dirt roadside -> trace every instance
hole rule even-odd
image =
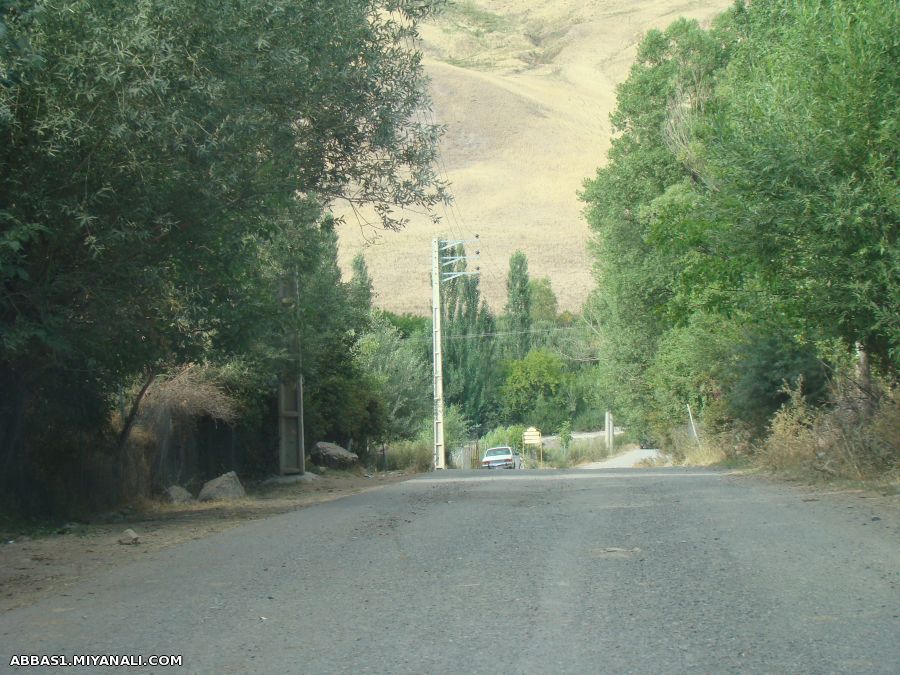
[[[128,564],[148,554],[189,540],[203,538],[250,521],[371,490],[410,478],[402,471],[368,476],[344,473],[315,476],[309,480],[283,484],[267,483],[248,488],[248,498],[239,501],[181,505],[180,506],[149,502],[139,508],[108,514],[103,519],[107,522],[73,523],[60,526],[56,532],[47,528],[27,535],[11,532],[0,533],[0,613],[25,606],[52,595],[66,596],[68,589],[83,579],[101,575],[110,569]],[[128,527],[139,536],[139,544],[121,545],[119,539]]]

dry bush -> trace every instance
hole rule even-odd
[[[896,390],[882,384],[862,394],[851,378],[842,377],[832,382],[832,404],[823,408],[811,408],[804,399],[800,386],[785,389],[791,398],[775,415],[770,426],[770,431],[758,455],[759,464],[768,469],[796,471],[813,470],[829,476],[858,480],[878,479],[895,480],[900,474],[900,404]]]
[[[130,434],[123,474],[136,493],[144,492],[151,485],[178,481],[193,469],[191,463],[196,450],[196,424],[202,417],[229,423],[237,418],[237,406],[232,396],[222,387],[214,370],[206,366],[188,363],[168,374],[157,377],[148,389],[140,404],[137,421]]]
[[[699,445],[695,442],[685,450],[683,461],[682,463],[687,466],[712,466],[725,462],[728,458],[722,444],[715,438],[701,439]]]
[[[802,382],[795,387],[784,386],[783,391],[789,395],[789,400],[775,413],[770,424],[770,430],[757,456],[759,464],[765,468],[777,471],[791,471],[809,467],[816,456],[816,433],[814,429],[814,414],[802,395]]]
[[[234,400],[220,385],[215,374],[209,367],[192,364],[186,364],[169,376],[158,377],[150,387],[141,403],[140,413],[142,421],[153,420],[166,415],[187,419],[193,419],[205,416],[226,422],[232,422],[236,416],[236,408]]]
[[[724,433],[714,434],[698,429],[699,442],[694,436],[689,426],[686,425],[669,431],[664,437],[664,442],[661,448],[674,464],[686,466],[710,466],[724,462],[729,459],[729,454],[726,449],[731,445],[730,437]]]
[[[566,453],[567,466],[576,466],[587,463],[601,461],[609,457],[617,451],[622,449],[621,446],[622,437],[614,437],[614,451],[607,450],[605,438],[601,437],[593,437],[595,438],[577,439],[573,439]]]

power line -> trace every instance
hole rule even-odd
[[[579,326],[572,326],[570,327],[561,327],[546,329],[533,329],[521,331],[500,331],[484,333],[477,333],[461,335],[444,335],[444,340],[476,339],[490,337],[501,337],[525,334],[546,334],[565,331],[577,330]],[[411,337],[402,338],[407,341],[418,342],[431,341],[431,336],[421,336]]]

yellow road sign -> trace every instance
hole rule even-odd
[[[529,427],[523,434],[523,445],[541,445],[541,431],[533,427]]]

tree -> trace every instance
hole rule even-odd
[[[557,318],[558,308],[558,300],[552,288],[549,277],[529,280],[529,291],[530,317],[532,325],[542,322],[555,322]]]
[[[654,396],[647,375],[662,335],[672,327],[688,320],[692,310],[690,303],[680,302],[678,279],[684,262],[682,249],[661,245],[655,229],[660,200],[671,187],[695,181],[696,161],[690,143],[679,142],[680,127],[669,122],[673,112],[688,119],[704,106],[718,73],[727,62],[732,40],[724,33],[703,31],[695,21],[678,20],[665,31],[650,30],[639,46],[637,57],[627,80],[618,87],[617,107],[612,117],[614,136],[606,165],[586,185],[580,197],[587,203],[586,214],[594,236],[591,242],[598,288],[585,305],[584,316],[598,335],[597,360],[598,403],[614,408],[623,421],[640,431],[653,418]]]
[[[29,430],[47,428],[47,416],[57,416],[62,434],[74,420],[79,428],[96,430],[119,384],[143,373],[148,377],[168,363],[239,355],[270,331],[264,326],[280,313],[274,298],[282,273],[317,250],[323,207],[338,197],[373,204],[387,227],[401,226],[390,205],[435,204],[444,194],[432,166],[439,129],[419,122],[415,111],[428,104],[419,53],[408,47],[420,21],[434,10],[434,3],[416,1],[346,0],[329,4],[280,0],[231,4],[161,0],[150,5],[117,0],[101,3],[49,1],[33,12],[30,3],[8,0],[0,5],[0,380],[0,462],[7,495],[12,488],[23,498],[38,493],[24,488]],[[75,400],[87,412],[73,418],[67,411]]]
[[[406,338],[381,315],[377,315],[373,318],[371,330],[360,339],[355,352],[359,370],[375,380],[377,384],[379,396],[383,402],[386,418],[384,426],[386,440],[410,439],[419,431],[423,418],[431,419],[432,402],[431,389],[432,385],[430,365],[424,361],[418,344]]]
[[[609,161],[584,188],[588,219],[593,230],[598,288],[587,308],[599,337],[597,376],[608,398],[633,426],[671,426],[685,400],[695,402],[706,420],[734,418],[759,430],[780,400],[775,379],[810,378],[809,396],[821,393],[821,367],[813,358],[833,359],[835,343],[871,356],[882,372],[896,373],[900,297],[896,186],[900,81],[896,71],[898,15],[895,7],[872,0],[845,0],[798,3],[786,0],[737,3],[707,30],[681,19],[664,31],[650,31],[642,42],[628,80],[620,86]]]
[[[709,210],[728,227],[710,231],[705,241],[718,255],[744,262],[744,274],[769,291],[771,312],[784,316],[794,332],[812,340],[839,338],[851,349],[858,343],[884,367],[895,369],[900,361],[900,245],[896,236],[900,210],[896,188],[900,134],[897,112],[900,101],[896,36],[900,23],[896,6],[874,0],[799,3],[774,0],[744,9],[741,26],[745,37],[735,49],[731,65],[719,84],[707,119],[697,132],[703,147],[705,182],[716,187],[708,195]],[[715,284],[717,269],[713,266],[705,278]]]
[[[531,341],[531,298],[529,282],[527,256],[521,251],[515,251],[510,259],[507,283],[506,327],[512,334],[510,341],[512,347],[511,352],[514,358],[523,359],[530,349]]]
[[[551,353],[541,350],[533,350],[523,359],[510,362],[507,376],[501,390],[505,413],[509,419],[518,422],[532,424],[549,429],[557,428],[567,416],[567,403],[564,399],[568,378],[562,360]],[[530,420],[537,410],[539,419]]]
[[[352,275],[349,285],[349,299],[350,305],[355,315],[353,322],[354,329],[360,332],[365,331],[373,306],[373,285],[364,256],[360,253],[353,258],[351,265]]]
[[[493,338],[496,328],[494,317],[481,297],[479,277],[475,275],[464,275],[442,285],[442,297],[444,347],[443,352],[444,393],[447,401],[458,406],[470,424],[480,427],[490,423],[496,413],[496,392],[499,382],[498,367],[496,359],[496,343]],[[454,266],[454,271],[465,271],[467,265],[463,259]],[[461,257],[464,253],[460,247],[456,253]]]

